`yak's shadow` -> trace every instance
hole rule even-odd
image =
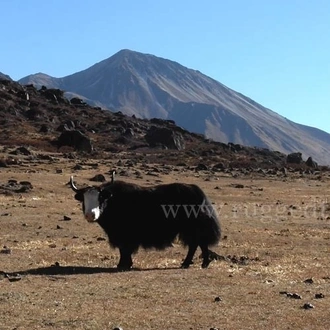
[[[145,271],[166,270],[170,270],[179,269],[179,267],[155,268],[147,268],[143,269],[139,268],[132,268],[131,270],[125,271],[119,269],[115,267],[113,268],[100,267],[80,266],[65,266],[55,265],[57,266],[51,265],[53,266],[34,268],[28,269],[11,272],[0,272],[4,276],[9,278],[28,275],[41,275],[54,276],[59,275],[63,276],[78,275],[86,275],[106,273],[108,274],[115,273],[138,271]]]
[[[106,273],[109,274],[113,273],[128,272],[122,270],[115,267],[110,268],[108,267],[102,267],[80,266],[62,266],[57,263],[47,267],[42,267],[16,271],[12,272],[8,272],[0,271],[0,277],[6,277],[14,281],[20,279],[20,276],[29,275],[38,275],[55,276],[86,275]],[[179,266],[175,267],[169,267],[139,268],[133,268],[127,271],[142,271],[146,272],[151,271],[155,271],[174,270],[183,269]],[[211,260],[222,260],[231,261],[228,257],[221,256],[213,251],[209,250]]]

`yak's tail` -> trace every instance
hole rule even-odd
[[[221,236],[221,229],[220,222],[218,218],[217,213],[210,202],[204,194],[204,198],[198,213],[194,219],[190,219],[188,227],[184,230],[179,233],[179,239],[186,245],[190,245],[193,239],[199,245],[210,246],[218,244],[220,240]]]

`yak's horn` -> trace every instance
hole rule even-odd
[[[111,173],[111,183],[113,183],[115,178],[116,171],[114,169]]]
[[[78,192],[79,190],[75,185],[73,180],[73,176],[71,176],[70,179],[70,186],[74,192]]]

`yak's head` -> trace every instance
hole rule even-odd
[[[98,220],[103,211],[107,204],[108,198],[112,197],[111,196],[111,189],[109,189],[109,185],[106,186],[102,185],[97,187],[95,186],[90,186],[79,189],[75,185],[73,180],[73,176],[71,176],[70,181],[70,185],[72,189],[75,193],[75,199],[82,203],[82,207],[84,216],[88,222],[93,222]],[[115,171],[112,174],[112,182],[114,181],[114,177]]]

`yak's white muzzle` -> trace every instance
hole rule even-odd
[[[99,200],[98,201],[99,196],[99,192],[96,190],[89,190],[91,191],[87,191],[84,195],[84,215],[86,219],[88,222],[92,222],[97,221],[100,215],[100,211]]]
[[[100,211],[98,207],[94,209],[93,209],[89,212],[85,213],[85,217],[88,222],[92,222],[97,221],[100,215]]]

